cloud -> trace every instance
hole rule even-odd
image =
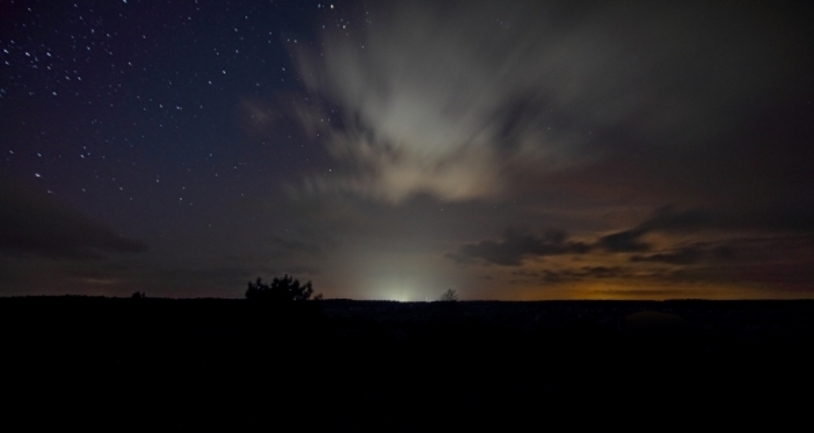
[[[597,240],[597,245],[611,252],[619,253],[642,252],[650,251],[652,247],[651,243],[644,242],[641,238],[652,232],[687,232],[705,229],[717,228],[723,224],[708,212],[700,209],[693,209],[685,211],[675,211],[671,206],[666,206],[659,209],[647,220],[632,228],[603,236]],[[679,254],[687,260],[692,254],[688,251]],[[668,260],[672,255],[661,255],[661,259]],[[646,261],[646,256],[637,256],[639,261]],[[656,258],[658,256],[648,256]],[[673,258],[678,259],[678,255]]]
[[[581,242],[568,241],[566,232],[559,230],[549,230],[541,237],[525,233],[510,228],[506,230],[501,241],[497,242],[488,240],[473,244],[467,244],[460,247],[457,253],[451,253],[446,256],[461,264],[473,263],[480,260],[488,264],[494,264],[504,266],[520,266],[525,259],[529,258],[569,254],[585,254],[590,250],[590,246]]]
[[[756,101],[786,99],[791,92],[777,89],[778,82],[811,87],[802,66],[806,49],[791,32],[777,31],[800,21],[794,11],[702,4],[650,5],[554,2],[418,1],[368,5],[364,15],[350,19],[341,30],[330,24],[315,49],[301,45],[294,53],[299,76],[314,102],[300,107],[298,117],[305,130],[320,135],[333,158],[347,169],[332,181],[310,178],[308,188],[319,191],[345,191],[396,204],[415,194],[426,193],[449,201],[501,196],[511,188],[511,173],[518,171],[540,175],[584,166],[633,146],[642,146],[650,159],[668,147],[685,156],[742,137],[742,123],[753,115],[748,108]]]
[[[547,269],[542,271],[542,281],[546,283],[557,283],[599,279],[620,278],[632,278],[632,272],[628,269],[617,266],[585,266],[572,269],[553,270]]]
[[[639,225],[635,230],[643,232],[652,231],[688,231],[721,226],[720,217],[714,218],[709,211],[698,209],[693,209],[682,211],[676,211],[672,206],[665,206],[656,210],[650,218]]]
[[[642,253],[651,251],[654,245],[641,239],[652,232],[691,232],[701,230],[717,229],[728,219],[715,216],[703,210],[695,209],[684,211],[676,211],[671,207],[664,207],[657,210],[650,218],[631,228],[602,236],[591,242],[576,242],[567,240],[567,233],[563,230],[548,230],[542,238],[510,228],[506,230],[501,241],[486,240],[461,246],[457,252],[445,255],[461,264],[473,263],[479,260],[489,263],[505,266],[520,266],[525,258],[570,254],[585,254],[598,250],[603,250],[613,253]],[[696,247],[687,247],[669,252],[661,252],[650,255],[637,255],[630,257],[633,262],[656,262],[680,264],[688,264],[709,256],[723,257],[733,255],[729,246],[720,246],[720,251],[702,251]]]
[[[769,208],[764,207],[760,208],[731,210],[727,209],[709,209],[697,208],[685,210],[677,210],[672,206],[665,206],[656,210],[651,217],[628,231],[642,235],[649,232],[684,233],[713,230],[726,232],[747,230],[769,232],[785,232],[808,233],[814,232],[814,211],[800,203],[793,206],[783,206],[779,205]]]
[[[648,273],[638,272],[632,267],[628,267],[612,265],[598,265],[586,266],[577,266],[552,269],[544,269],[537,271],[529,271],[522,269],[511,272],[512,281],[515,283],[550,284],[573,283],[578,282],[602,280],[616,280],[623,279],[628,280],[636,278],[647,278],[652,279],[661,274],[652,272]]]
[[[768,242],[761,239],[776,239],[776,244],[784,244],[799,239],[809,239],[810,222],[801,216],[787,217],[785,212],[756,211],[749,213],[736,213],[699,209],[677,210],[669,205],[656,210],[649,218],[630,228],[598,237],[594,241],[580,242],[569,241],[564,230],[549,230],[542,238],[510,228],[506,230],[501,241],[486,240],[462,245],[457,252],[445,255],[461,264],[473,263],[478,261],[505,266],[521,266],[525,258],[570,254],[584,254],[601,251],[617,254],[639,253],[628,256],[631,262],[642,263],[646,262],[679,265],[691,265],[703,262],[722,262],[738,258],[744,250],[756,249],[755,242]],[[681,245],[663,246],[654,252],[655,246],[646,239],[650,234],[662,234],[674,237],[669,242],[675,242],[674,236],[694,235],[701,233],[713,234],[723,240]],[[784,232],[793,237],[782,236]],[[772,250],[778,246],[772,243]],[[756,237],[755,233],[763,233]]]
[[[631,257],[631,262],[656,262],[669,264],[684,265],[697,263],[704,257],[704,252],[699,249],[691,247],[687,247],[668,252],[658,253],[645,256],[639,255],[635,255]]]
[[[303,50],[297,52],[300,74],[309,91],[334,103],[339,113],[330,117],[330,111],[309,109],[300,113],[300,119],[307,130],[322,130],[331,155],[354,168],[352,174],[339,182],[315,182],[317,188],[340,188],[390,202],[399,202],[413,194],[428,193],[444,199],[459,200],[495,196],[504,186],[500,173],[509,160],[516,159],[535,165],[537,170],[551,170],[579,162],[582,157],[574,150],[584,138],[549,128],[547,98],[530,78],[540,68],[539,60],[532,65],[526,62],[542,49],[536,24],[527,19],[515,22],[524,15],[520,9],[510,12],[505,21],[495,20],[494,5],[445,3],[441,6],[425,2],[413,2],[390,9],[375,8],[373,22],[356,30],[354,35],[326,33],[321,53]],[[324,120],[333,117],[333,126]]]
[[[632,228],[601,237],[596,244],[612,252],[645,252],[652,249],[652,245],[641,240],[646,234],[657,232],[661,233],[684,234],[704,232],[731,233],[739,231],[760,231],[766,233],[780,233],[785,232],[808,233],[814,232],[814,215],[810,209],[799,209],[795,211],[781,208],[771,209],[761,209],[735,212],[723,210],[692,209],[679,211],[671,206],[666,206],[656,210],[651,217]],[[698,260],[703,253],[692,246],[667,253],[662,253],[650,256],[635,256],[636,261],[659,261],[667,263],[689,262]],[[722,250],[719,255],[727,255],[726,251]]]
[[[94,221],[66,207],[50,197],[5,180],[0,180],[0,251],[7,255],[28,254],[57,259],[98,259],[104,257],[106,253],[138,253],[147,251],[147,246],[139,241],[128,239],[115,234],[109,227]]]
[[[611,252],[636,252],[647,251],[651,249],[651,245],[640,240],[643,235],[647,233],[647,230],[637,228],[604,236],[599,239],[597,244]]]

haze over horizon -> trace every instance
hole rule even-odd
[[[0,4],[0,296],[76,294],[122,296],[141,291],[152,297],[242,297],[250,280],[291,274],[328,298],[434,300],[451,287],[464,300],[814,298],[814,38],[811,25],[814,6],[791,2],[720,4],[705,2],[662,3],[537,1],[337,1],[51,2],[24,0]]]

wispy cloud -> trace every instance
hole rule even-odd
[[[730,139],[744,117],[744,103],[776,92],[775,82],[782,80],[802,81],[804,76],[793,68],[775,68],[776,63],[790,60],[772,47],[794,40],[787,34],[760,33],[778,17],[750,7],[722,15],[716,6],[641,7],[633,4],[574,6],[567,2],[423,2],[372,7],[357,23],[324,32],[318,48],[295,51],[300,78],[313,98],[311,104],[300,109],[299,118],[305,128],[321,136],[333,157],[348,169],[335,179],[312,178],[308,184],[316,190],[344,190],[395,204],[416,193],[428,193],[448,201],[499,196],[509,188],[507,173],[517,171],[539,174],[583,166],[632,143],[656,147],[700,148]]]

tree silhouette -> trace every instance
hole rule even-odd
[[[312,283],[309,281],[302,286],[298,280],[286,275],[282,278],[275,277],[270,284],[261,282],[263,281],[259,276],[253,284],[250,280],[245,296],[247,300],[253,300],[275,302],[283,303],[297,301],[306,301],[310,299],[313,293]],[[316,299],[321,299],[321,295],[317,295]]]
[[[455,290],[453,289],[448,289],[447,291],[443,293],[439,299],[439,301],[444,302],[454,302],[458,300],[458,296]]]

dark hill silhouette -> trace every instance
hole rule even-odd
[[[451,304],[332,300],[290,304],[319,306],[318,310],[292,310],[244,300],[138,298],[37,297],[33,298],[0,298],[0,329],[6,394],[14,397],[5,412],[7,423],[19,417],[31,426],[171,426],[187,430],[305,429],[310,430],[423,430],[427,428],[512,431],[530,425],[567,425],[576,430],[604,430],[616,426],[629,426],[638,413],[661,420],[663,426],[682,430],[718,419],[730,427],[753,425],[753,416],[783,413],[772,422],[791,421],[796,401],[786,387],[807,388],[814,384],[810,367],[814,357],[808,350],[814,342],[814,302],[458,302]],[[693,331],[676,332],[647,321],[678,317]],[[644,334],[634,330],[625,320],[642,311],[658,312],[646,315]]]

